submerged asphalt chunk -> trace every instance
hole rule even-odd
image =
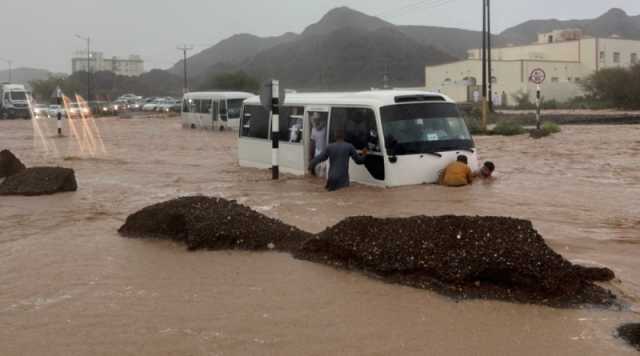
[[[635,348],[640,352],[640,323],[634,323],[632,324],[627,324],[620,326],[617,330],[617,335],[622,339]]]
[[[254,211],[249,208],[225,199],[196,196],[176,199],[148,207],[129,216],[118,232],[125,237],[163,238],[184,242],[190,250],[203,249],[276,250],[290,252],[297,258],[341,268],[363,271],[384,281],[432,290],[456,299],[493,299],[558,307],[571,307],[583,305],[609,306],[616,303],[616,296],[593,282],[613,280],[615,274],[607,268],[591,268],[574,265],[551,249],[529,221],[500,217],[477,217],[455,216],[394,218],[350,217],[318,234],[313,235]]]
[[[0,153],[0,178],[3,178],[11,176],[21,172],[26,169],[25,165],[9,150],[2,150]]]
[[[72,192],[78,189],[74,171],[70,169],[58,167],[34,167],[13,175],[9,177],[0,184],[0,195],[20,195],[27,196],[48,195],[63,192]]]

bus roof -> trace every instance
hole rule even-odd
[[[215,98],[224,99],[245,99],[253,96],[256,94],[245,92],[232,92],[214,91],[209,92],[192,92],[184,94],[184,99],[207,99],[211,98],[211,99]]]
[[[443,94],[420,90],[371,90],[373,91],[351,92],[334,92],[312,93],[287,93],[284,105],[354,105],[385,106],[399,103],[416,102],[442,102],[455,103],[450,98]],[[253,96],[245,101],[245,104],[260,104],[260,96]]]

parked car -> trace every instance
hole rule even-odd
[[[160,106],[166,103],[166,100],[164,99],[158,99],[153,101],[152,101],[145,104],[142,109],[144,111],[157,111],[159,106]]]
[[[35,104],[37,105],[33,105],[32,109],[33,115],[36,118],[41,118],[48,117],[49,115],[47,106],[39,104]]]
[[[48,117],[53,118],[57,118],[59,112],[60,113],[61,113],[64,118],[66,116],[66,112],[62,106],[60,105],[50,105],[48,108]]]
[[[180,112],[181,106],[181,101],[175,100],[176,99],[172,100],[166,101],[165,102],[158,105],[156,109],[156,111],[163,112],[163,113],[176,112]]]
[[[114,105],[106,101],[92,101],[88,103],[90,109],[94,116],[109,116],[117,114],[118,110],[116,110]]]
[[[89,110],[88,106],[79,104],[77,103],[71,103],[69,106],[69,118],[81,118],[82,115],[87,116],[90,114],[90,110]]]

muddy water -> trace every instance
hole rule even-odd
[[[640,256],[640,126],[565,127],[563,133],[547,139],[484,137],[476,139],[482,156],[496,161],[500,175],[493,183],[452,190],[431,185],[385,190],[356,186],[337,194],[324,193],[321,181],[289,177],[273,184],[269,172],[240,169],[235,160],[235,138],[230,134],[182,130],[177,120],[130,120],[104,119],[96,122],[105,148],[94,150],[95,158],[71,137],[55,138],[53,122],[0,121],[0,148],[10,148],[28,165],[62,165],[76,169],[79,192],[39,198],[0,197],[0,355],[264,355],[360,355],[541,355],[605,355],[637,353],[611,336],[618,323],[640,320]],[[569,310],[486,301],[454,302],[430,292],[381,283],[364,276],[292,259],[289,255],[272,253],[189,252],[173,243],[121,239],[115,232],[129,214],[149,204],[188,194],[216,195],[236,199],[267,214],[315,233],[349,215],[402,216],[420,214],[461,214],[504,215],[530,219],[555,249],[574,261],[612,267],[621,279],[608,285],[622,295],[630,307],[623,311],[585,309]]]

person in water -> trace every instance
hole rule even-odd
[[[315,169],[317,165],[329,159],[329,170],[326,185],[327,191],[333,191],[350,186],[349,167],[349,163],[351,158],[359,165],[364,164],[367,153],[366,149],[363,150],[363,155],[359,155],[352,144],[344,141],[344,130],[337,130],[335,133],[336,142],[330,144],[318,155],[310,162],[309,170],[312,175],[316,175]]]
[[[492,178],[492,176],[495,170],[495,166],[493,162],[489,161],[486,161],[482,167],[478,172],[476,172],[474,176],[477,177],[481,178],[488,179]]]
[[[471,170],[468,164],[468,160],[465,155],[461,155],[457,157],[457,161],[452,163],[448,166],[445,169],[442,173],[439,180],[439,184],[450,187],[459,187],[469,185],[473,183],[473,175]]]

